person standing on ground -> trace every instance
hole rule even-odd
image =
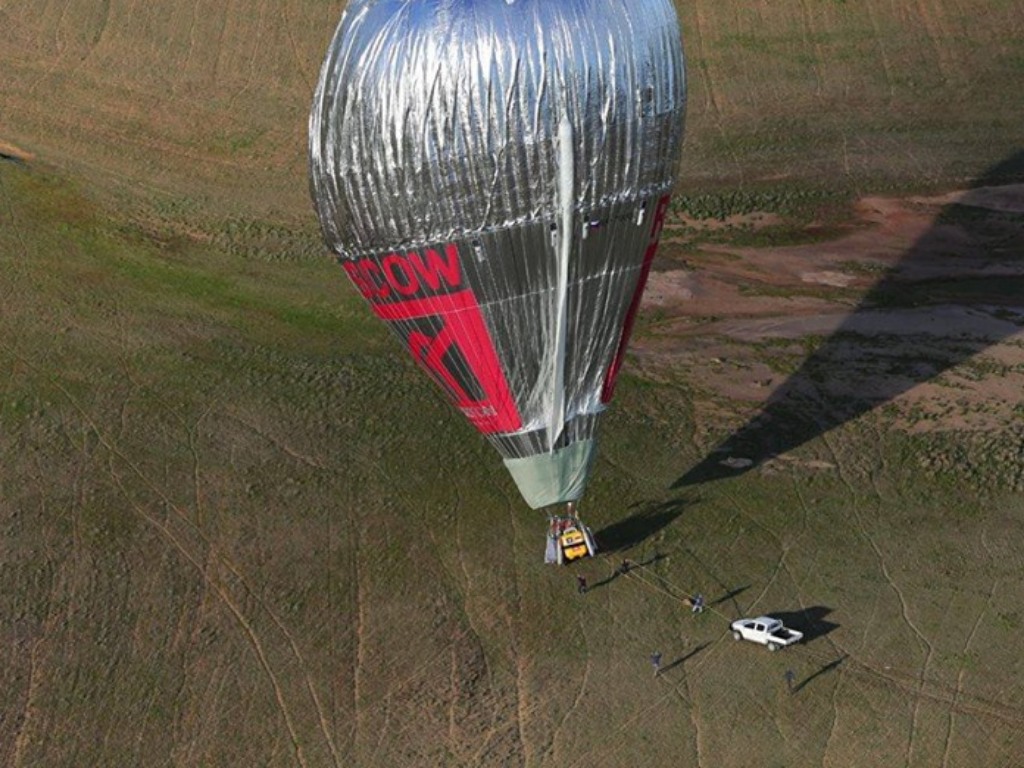
[[[578,587],[579,594],[586,594],[588,586],[586,577],[582,574],[577,574],[576,578]]]
[[[786,680],[788,689],[791,694],[794,689],[795,674],[792,669],[787,669],[784,676]]]
[[[656,651],[651,655],[650,659],[654,674],[655,678],[660,674],[662,655],[660,652]]]
[[[691,602],[692,606],[692,613],[702,613],[704,609],[705,600],[702,594],[698,593]]]

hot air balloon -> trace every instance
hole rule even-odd
[[[342,17],[322,67],[310,117],[310,187],[325,241],[372,309],[467,418],[497,449],[527,503],[534,509],[581,499],[593,464],[599,418],[609,402],[667,210],[684,131],[686,84],[678,22],[671,0],[352,0]]]

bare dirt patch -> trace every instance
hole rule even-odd
[[[855,205],[859,220],[850,233],[833,241],[793,246],[758,248],[716,244],[702,246],[700,253],[684,253],[684,268],[666,261],[650,277],[644,305],[655,318],[634,347],[645,367],[685,369],[687,377],[725,398],[753,403],[769,401],[815,349],[844,374],[829,374],[819,384],[833,395],[900,401],[905,408],[925,408],[930,415],[929,426],[987,428],[1011,416],[1024,402],[1018,379],[1024,372],[1024,305],[1014,281],[1024,279],[1024,266],[1017,257],[1024,240],[1024,184],[955,191],[934,197],[865,197]]]

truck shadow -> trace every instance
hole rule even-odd
[[[832,609],[824,606],[813,606],[799,611],[789,612],[770,612],[770,616],[780,619],[787,628],[798,630],[804,634],[803,642],[807,643],[831,633],[840,626],[836,623],[825,620],[825,617],[832,613]]]
[[[789,451],[888,402],[917,385],[933,379],[1017,331],[1023,320],[1019,312],[1024,276],[1019,270],[1024,247],[1024,218],[1019,212],[972,205],[969,195],[961,202],[946,205],[932,224],[866,294],[834,332],[769,397],[760,412],[671,484],[672,489],[739,475],[773,457]],[[882,313],[904,312],[919,325],[922,309],[947,305],[966,308],[970,314],[986,315],[991,321],[983,335],[944,327],[909,355],[879,354],[877,348],[858,352],[857,339],[862,340]],[[1020,151],[988,169],[969,185],[972,189],[1024,182],[1024,151]],[[750,459],[729,467],[721,462],[728,457]]]

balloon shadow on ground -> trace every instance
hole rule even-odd
[[[829,672],[837,667],[845,661],[848,655],[844,655],[829,663],[823,666],[793,687],[793,693],[798,692],[818,677]]]
[[[773,457],[793,449],[893,399],[917,385],[930,380],[1019,330],[1024,320],[1024,215],[1016,211],[977,205],[980,188],[1024,182],[1024,150],[993,166],[971,183],[965,197],[944,207],[933,223],[865,295],[851,314],[770,396],[760,412],[671,485],[676,488],[739,475]],[[902,312],[913,334],[889,331],[889,352],[881,350],[878,321]],[[987,320],[984,335],[973,332],[972,322],[983,316]],[[866,335],[876,340],[869,352],[858,350]],[[727,466],[721,462],[728,457],[750,459]],[[898,342],[915,344],[912,350],[898,348]],[[951,311],[935,313],[942,306]]]
[[[803,633],[803,642],[808,643],[816,639],[827,635],[839,627],[839,625],[824,619],[831,613],[833,609],[823,606],[814,606],[792,612],[771,612],[769,615],[782,621],[783,625],[788,628],[797,630]]]
[[[612,553],[626,551],[637,545],[666,527],[683,513],[684,507],[693,502],[685,496],[658,502],[643,502],[631,505],[631,509],[638,509],[634,513],[596,532],[595,537],[600,551]]]

